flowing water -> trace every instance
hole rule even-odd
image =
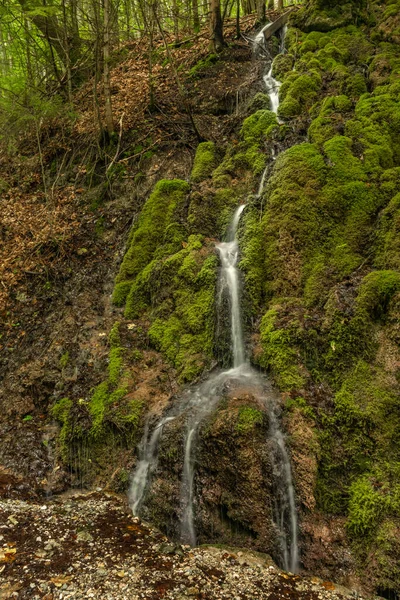
[[[144,435],[139,447],[139,461],[137,465],[130,484],[129,495],[129,502],[134,515],[138,514],[144,499],[146,490],[150,481],[152,475],[157,467],[158,451],[158,447],[164,426],[168,422],[174,420],[174,417],[164,417],[157,425],[149,439],[149,433],[148,422],[146,425]]]
[[[187,426],[184,443],[184,460],[180,496],[182,513],[181,526],[181,540],[192,545],[196,545],[195,516],[195,494],[194,483],[196,450],[200,425],[214,410],[226,391],[233,387],[250,386],[254,388],[256,397],[264,404],[269,417],[269,430],[268,441],[270,446],[274,485],[274,522],[278,532],[281,551],[281,564],[287,570],[296,572],[298,565],[297,518],[294,489],[289,455],[286,448],[284,436],[279,426],[279,402],[268,381],[253,369],[247,360],[242,327],[241,310],[240,278],[237,266],[239,251],[237,231],[242,213],[245,208],[243,203],[235,211],[225,241],[216,246],[221,262],[219,281],[221,293],[219,298],[228,297],[229,301],[232,360],[232,368],[212,374],[205,381],[186,390],[167,416],[162,418],[150,436],[147,427],[139,449],[139,461],[132,478],[129,497],[134,514],[138,513],[142,505],[153,474],[157,467],[158,446],[165,425],[179,415],[185,412],[187,416]],[[264,79],[273,112],[277,113],[279,106],[279,83],[272,76],[272,65]],[[262,30],[254,40],[254,48],[261,48],[265,42]],[[269,167],[264,172],[259,185],[258,198],[262,196]],[[281,51],[284,51],[284,37],[282,36]],[[272,161],[276,158],[275,151],[272,152]]]

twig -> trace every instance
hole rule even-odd
[[[106,176],[107,176],[110,170],[118,158],[120,152],[121,142],[123,131],[123,122],[124,114],[126,113],[122,113],[119,124],[120,126],[119,136],[118,141],[116,152],[113,159],[112,160],[106,171]]]

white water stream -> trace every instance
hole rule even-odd
[[[226,291],[229,299],[232,360],[232,368],[213,374],[202,383],[187,389],[168,416],[161,419],[150,437],[147,428],[139,449],[139,461],[132,478],[129,496],[131,506],[134,514],[138,514],[142,505],[153,474],[157,467],[158,445],[165,425],[184,412],[188,413],[187,427],[184,444],[184,460],[181,487],[181,540],[192,545],[196,545],[195,516],[195,493],[194,484],[196,448],[199,428],[205,418],[214,411],[220,399],[229,388],[243,385],[254,387],[256,397],[265,405],[269,418],[269,442],[271,446],[271,460],[273,472],[275,498],[274,521],[279,537],[283,568],[294,573],[298,568],[297,516],[293,481],[289,456],[286,448],[284,436],[279,426],[279,402],[268,381],[263,378],[250,365],[247,359],[243,335],[241,312],[240,277],[237,265],[239,254],[237,230],[245,205],[240,205],[235,211],[227,235],[227,239],[216,246],[221,261],[220,284],[222,291]],[[272,110],[277,114],[279,106],[279,83],[272,76],[272,65],[264,79]],[[259,48],[265,42],[262,30],[254,40],[254,48]],[[258,198],[263,192],[269,167],[264,172],[259,185]],[[285,50],[282,41],[281,50]],[[276,158],[274,150],[272,160]]]

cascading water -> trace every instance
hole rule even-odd
[[[240,309],[239,284],[238,272],[236,267],[239,251],[236,236],[236,231],[245,205],[240,205],[235,212],[233,219],[228,232],[227,241],[217,245],[217,249],[219,253],[222,267],[221,272],[222,285],[228,288],[231,305],[231,336],[232,342],[233,364],[234,368],[238,367],[245,362],[245,355],[243,339]]]
[[[235,211],[228,232],[226,240],[216,246],[221,261],[220,278],[221,299],[225,291],[229,299],[232,360],[232,368],[213,374],[201,384],[187,389],[168,416],[161,419],[150,437],[147,430],[140,445],[140,459],[132,478],[129,497],[133,513],[137,514],[141,507],[152,475],[157,467],[158,446],[164,427],[168,422],[184,412],[188,413],[186,433],[184,443],[184,460],[181,487],[181,540],[192,545],[196,544],[196,534],[194,522],[194,489],[195,457],[199,428],[204,419],[214,411],[225,390],[231,386],[250,385],[256,390],[255,395],[265,405],[269,418],[269,440],[273,473],[275,496],[274,522],[278,532],[281,549],[281,563],[285,569],[296,573],[298,564],[297,529],[297,518],[294,489],[289,456],[286,448],[283,434],[279,427],[278,402],[268,383],[252,368],[247,360],[243,336],[240,303],[240,279],[237,267],[239,252],[237,233],[239,222],[245,205],[240,205]],[[271,109],[277,114],[279,106],[279,83],[272,76],[272,66],[264,79],[271,104]],[[259,185],[258,197],[262,197],[269,166],[264,172]],[[262,30],[255,39],[254,45],[258,47],[265,42]],[[274,150],[272,160],[276,158]]]
[[[165,424],[174,419],[174,417],[165,417],[158,423],[149,439],[148,424],[146,424],[144,435],[139,446],[139,461],[132,478],[129,490],[129,501],[133,514],[137,515],[141,507],[150,478],[157,466],[158,452],[158,446],[162,433]]]
[[[196,543],[194,523],[193,497],[194,473],[194,460],[193,441],[197,435],[198,428],[206,416],[212,412],[221,397],[224,386],[233,381],[249,380],[252,374],[251,369],[245,359],[245,350],[243,338],[240,305],[240,292],[239,277],[237,266],[239,252],[238,243],[236,235],[241,215],[246,206],[240,205],[236,210],[229,228],[226,242],[222,242],[216,246],[221,259],[220,280],[220,288],[228,290],[230,308],[231,342],[233,361],[233,368],[216,374],[197,387],[187,392],[191,396],[189,406],[195,409],[189,421],[185,445],[183,476],[181,490],[181,501],[183,508],[183,516],[181,526],[182,539],[192,545]]]

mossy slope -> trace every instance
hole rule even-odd
[[[297,144],[283,151],[273,165],[262,199],[254,201],[244,215],[245,229],[242,235],[242,267],[245,272],[251,315],[259,318],[253,359],[271,372],[279,388],[294,399],[301,395],[317,433],[318,469],[314,493],[319,511],[347,517],[347,532],[359,562],[361,579],[368,569],[368,587],[400,591],[400,564],[391,550],[391,540],[396,538],[400,524],[398,467],[400,461],[398,433],[400,429],[399,364],[400,251],[399,244],[399,181],[400,153],[399,47],[391,41],[390,31],[371,36],[371,20],[358,2],[339,6],[313,2],[295,16],[296,29],[289,29],[285,61],[276,61],[276,72],[282,77],[280,115],[286,122],[272,140],[284,140],[288,122],[298,134]],[[387,24],[393,2],[374,4],[374,18]],[[300,139],[303,131],[308,130],[308,140]],[[285,64],[294,64],[295,70],[287,69]]]

